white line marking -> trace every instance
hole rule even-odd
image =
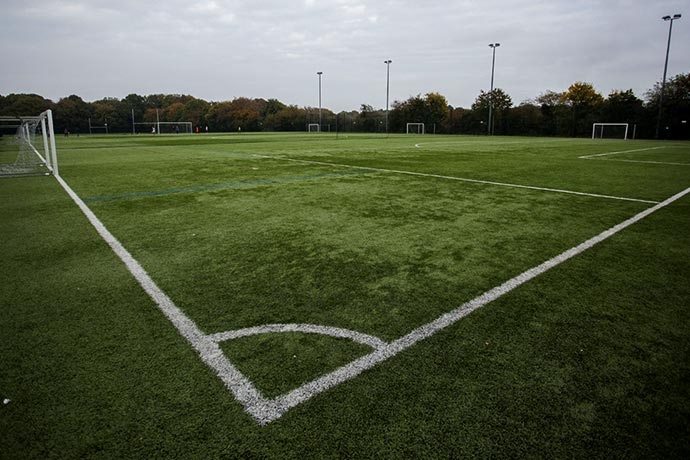
[[[142,267],[110,232],[61,177],[55,176],[57,180],[81,210],[100,235],[108,244],[163,313],[197,352],[201,358],[219,377],[245,409],[259,424],[264,425],[281,417],[291,408],[358,375],[458,321],[475,310],[495,300],[528,281],[599,243],[662,208],[690,193],[689,188],[582,243],[486,292],[472,300],[390,343],[377,347],[375,351],[273,400],[265,399],[253,385],[223,354],[216,340],[222,338],[223,334],[205,335],[192,320],[186,316],[156,284]]]
[[[582,243],[533,268],[526,271],[481,295],[433,321],[415,329],[397,340],[332,372],[314,380],[284,395],[278,397],[275,401],[277,410],[269,422],[280,417],[291,408],[306,401],[316,395],[334,387],[389,359],[420,341],[432,336],[441,330],[455,323],[469,314],[506,294],[528,281],[579,254],[668,205],[690,193],[690,187],[683,191]]]
[[[621,151],[609,152],[597,154],[581,156],[577,157],[580,159],[586,159],[604,156],[615,155],[617,154],[630,153],[645,151],[663,149],[667,147],[652,147],[650,148],[646,148],[629,150]]]
[[[307,324],[271,324],[218,333],[210,335],[209,338],[215,342],[219,342],[260,334],[293,332],[308,333],[326,335],[338,338],[346,338],[358,343],[377,349],[384,347],[388,344],[377,337],[346,329],[326,326]]]
[[[356,166],[344,164],[306,160],[297,159],[254,154],[253,157],[265,158],[319,165],[334,166],[357,169],[364,169],[372,171],[410,175],[443,179],[497,186],[526,189],[576,195],[625,201],[637,202],[657,205],[658,201],[647,200],[598,194],[559,189],[523,185],[497,182],[451,176],[388,169],[371,167]]]
[[[178,331],[192,346],[206,364],[216,372],[227,388],[231,390],[237,400],[256,418],[260,420],[261,408],[266,405],[266,401],[247,378],[229,362],[216,342],[203,333],[192,320],[187,317],[155,283],[144,269],[138,262],[107,229],[104,225],[60,176],[56,176],[57,180],[81,210],[99,234],[122,261],[133,276],[166,317],[171,321]]]
[[[658,164],[663,165],[690,166],[690,163],[681,163],[669,162],[638,160],[615,159],[605,158],[585,158],[588,159],[603,161],[625,162],[634,163]]]

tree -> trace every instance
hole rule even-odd
[[[535,103],[540,106],[542,116],[542,134],[551,135],[563,135],[567,134],[561,129],[564,125],[562,121],[569,112],[569,108],[562,102],[564,93],[548,90],[535,99]]]
[[[527,135],[537,136],[542,133],[544,117],[541,107],[529,102],[524,102],[518,106],[510,109],[507,114],[506,124],[507,129],[506,134]]]
[[[286,107],[283,103],[276,99],[271,98],[265,101],[260,116],[263,121],[262,130],[267,131],[272,131],[276,130],[276,114],[278,113]]]
[[[304,131],[306,127],[306,119],[307,117],[306,110],[300,108],[295,105],[291,105],[285,107],[275,114],[275,129],[279,131]]]
[[[390,114],[390,119],[391,131],[404,131],[407,123],[425,123],[427,130],[430,130],[435,123],[437,127],[446,126],[449,115],[448,112],[448,104],[446,98],[438,93],[428,93],[423,97],[420,95],[412,96],[407,100],[402,102],[398,101],[393,102]]]
[[[662,137],[668,138],[685,139],[690,138],[690,73],[686,74],[679,74],[671,78],[665,85],[664,104],[661,121],[662,133]],[[658,82],[654,87],[646,93],[647,105],[648,110],[652,112],[656,122],[661,85]]]
[[[375,110],[371,105],[361,104],[359,113],[355,117],[356,125],[358,131],[367,132],[380,132],[385,130],[384,124],[385,122],[385,112],[381,110]]]
[[[68,97],[60,99],[54,106],[54,120],[55,128],[59,133],[66,129],[71,132],[88,132],[88,120],[91,115],[90,105],[85,102],[78,95],[72,95]]]
[[[599,111],[604,101],[603,97],[594,88],[592,84],[584,82],[576,82],[569,87],[562,97],[562,102],[571,108],[572,118],[571,130],[571,135],[576,136],[585,134],[589,135],[592,123],[596,122],[599,115]]]
[[[488,122],[489,110],[490,104],[492,104],[492,115],[494,122],[494,128],[501,132],[505,132],[505,116],[512,105],[512,99],[501,88],[496,88],[491,92],[485,92],[482,90],[471,107],[476,117],[480,120]]]
[[[37,115],[46,110],[53,107],[53,102],[36,94],[9,94],[3,98],[2,106],[0,106],[0,115],[13,116],[22,116]]]
[[[635,123],[640,121],[641,113],[643,109],[643,101],[636,97],[632,89],[624,91],[612,91],[606,99],[602,113],[603,117],[602,122],[620,122]]]
[[[448,127],[449,115],[448,103],[445,97],[438,93],[427,93],[425,96],[425,123],[429,125],[429,129],[435,128],[439,130],[447,130]]]

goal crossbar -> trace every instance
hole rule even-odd
[[[423,123],[407,123],[406,126],[406,133],[409,134],[425,134],[425,124]]]
[[[628,139],[628,131],[629,123],[593,123],[592,135],[592,139],[597,139],[597,128],[601,128],[599,138],[604,138],[604,128],[609,126],[614,127],[612,126],[624,127],[623,139],[626,140]]]

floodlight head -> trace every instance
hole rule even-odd
[[[680,14],[674,14],[673,19],[678,19],[682,17],[682,15]]]
[[[392,63],[392,60],[388,59],[390,60],[385,60],[384,63],[388,64]]]
[[[500,43],[494,43],[487,45],[492,48],[499,47],[500,45]]]
[[[322,71],[318,71],[317,74],[317,75],[321,75],[324,73]]]
[[[661,18],[666,21],[667,21],[671,19],[671,16],[667,15]]]

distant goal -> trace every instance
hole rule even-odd
[[[135,133],[148,134],[193,134],[193,126],[192,122],[137,122],[133,124]]]
[[[316,123],[311,123],[309,124],[308,125],[308,132],[311,133],[317,133],[321,132],[321,128],[320,124]]]
[[[58,174],[56,150],[53,124],[52,111],[48,110],[35,116],[0,117],[0,177]]]
[[[425,134],[425,127],[424,123],[407,123],[406,126],[406,133],[409,134]]]
[[[628,140],[628,130],[629,126],[628,123],[593,123],[592,139],[619,139]]]

